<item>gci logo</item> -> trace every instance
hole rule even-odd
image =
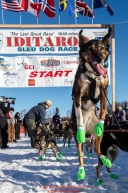
[[[30,65],[26,64],[24,65],[24,69],[34,69],[34,65]]]

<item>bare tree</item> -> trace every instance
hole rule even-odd
[[[55,115],[56,111],[56,109],[53,109],[53,117]]]
[[[23,119],[24,117],[27,112],[27,111],[28,110],[24,109],[20,111],[20,118]]]
[[[67,117],[71,117],[71,110],[68,110],[66,114]]]

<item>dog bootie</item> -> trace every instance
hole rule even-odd
[[[112,179],[118,179],[118,176],[114,174],[111,173],[110,176]]]
[[[95,135],[99,137],[102,136],[104,128],[104,121],[100,120],[99,119],[99,123],[96,124],[94,128],[94,133],[97,134]]]
[[[112,166],[112,164],[110,160],[104,156],[101,156],[100,158],[103,164],[107,166],[109,168],[113,167]]]
[[[75,153],[76,158],[78,156],[80,155],[77,153]]]
[[[98,178],[97,179],[97,186],[101,185],[103,182],[102,178],[100,177]]]
[[[85,138],[85,131],[83,127],[84,126],[78,126],[77,132],[77,136],[76,136],[78,143],[85,143],[86,139]]]
[[[39,156],[38,159],[38,161],[42,161],[42,156]]]
[[[83,180],[85,178],[85,174],[84,167],[79,167],[78,174],[78,180]]]
[[[58,157],[57,156],[56,161],[60,161],[61,159],[62,158]]]
[[[58,156],[61,157],[64,155],[60,152],[58,152]]]
[[[71,147],[69,143],[68,146],[69,149]]]
[[[88,155],[89,158],[92,158],[92,153],[89,152]]]
[[[42,157],[42,159],[45,158],[45,154],[43,154]]]

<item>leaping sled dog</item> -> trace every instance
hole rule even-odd
[[[111,161],[102,154],[100,149],[100,145],[102,140],[104,128],[104,122],[106,114],[106,99],[105,95],[107,94],[108,80],[107,70],[105,67],[105,63],[107,60],[110,53],[109,49],[111,40],[110,39],[112,29],[110,26],[108,32],[101,40],[95,40],[97,39],[90,40],[82,35],[83,29],[79,33],[79,65],[76,73],[73,87],[72,92],[73,103],[72,110],[72,114],[73,130],[77,148],[78,148],[79,161],[78,180],[81,180],[85,178],[84,164],[83,159],[83,146],[86,140],[85,134],[91,134],[95,135],[96,140],[94,149],[98,156],[101,160],[103,164],[105,164],[109,169],[112,166]],[[100,100],[100,119],[98,120],[94,113],[95,105]]]

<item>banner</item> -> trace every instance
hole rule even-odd
[[[33,87],[62,86],[72,86],[74,80],[75,74],[79,64],[78,57],[74,56],[50,56],[52,57],[47,56],[41,57],[43,56],[27,57],[16,57],[12,58],[8,57],[4,57],[0,56],[0,87]]]
[[[79,57],[77,56],[34,56],[28,57],[30,56],[22,57],[24,56],[12,57],[6,57],[0,56],[0,87],[49,87],[72,86],[74,81],[75,76],[79,63]],[[108,74],[110,78],[110,59],[106,62],[106,66],[108,69]]]
[[[80,29],[60,29],[62,30],[57,29],[51,30],[47,29],[43,29],[37,30],[38,29],[32,30],[13,30],[15,29],[3,30],[1,28],[0,35],[0,53],[3,54],[49,54],[47,53],[54,54],[78,54],[79,49],[78,46],[78,41],[79,33]],[[91,39],[102,39],[102,38],[108,31],[108,29],[83,29],[83,35],[87,37],[88,37],[89,41]]]

